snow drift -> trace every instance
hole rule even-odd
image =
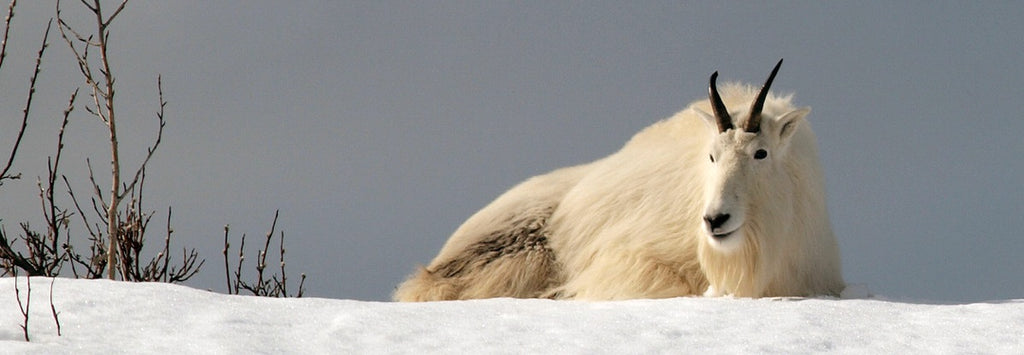
[[[0,283],[0,353],[55,353],[98,354],[119,353],[370,353],[675,353],[698,350],[703,353],[780,353],[831,352],[866,353],[1007,353],[1024,351],[1024,299],[968,304],[936,304],[894,301],[876,298],[864,299],[787,298],[776,299],[688,298],[602,302],[558,301],[535,299],[498,299],[425,303],[394,303],[308,298],[280,299],[225,295],[176,285],[156,283],[128,283],[99,280],[57,279],[52,292],[64,335],[58,337],[49,307],[49,278],[34,278],[29,328],[32,342],[23,341],[13,278],[1,278]],[[26,278],[19,278],[23,300]]]

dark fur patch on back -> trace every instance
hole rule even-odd
[[[538,214],[528,214],[528,216],[512,216],[502,229],[493,231],[480,241],[469,246],[455,258],[439,265],[429,272],[448,278],[459,277],[478,269],[484,268],[489,264],[501,258],[522,256],[526,253],[534,253],[533,256],[540,255],[554,263],[554,254],[548,246],[548,237],[547,222],[553,210],[549,208]]]

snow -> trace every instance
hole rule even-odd
[[[0,278],[0,353],[73,353],[78,354],[143,353],[321,353],[556,353],[560,354],[629,353],[674,353],[699,351],[703,353],[1020,353],[1024,348],[1024,299],[967,304],[935,304],[871,298],[851,299],[804,298],[743,299],[725,298],[686,298],[601,302],[501,299],[410,304],[310,298],[278,299],[231,295],[160,283],[129,283],[100,280],[56,279],[53,290],[63,334],[58,337],[48,303],[49,278],[33,278],[29,329],[32,342],[24,342],[20,326],[22,319],[15,297],[13,278]],[[849,295],[866,295],[866,289],[853,289]],[[24,301],[25,277],[18,279]]]

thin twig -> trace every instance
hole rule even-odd
[[[0,42],[0,69],[2,66],[6,57],[6,49],[8,37],[9,32],[11,23],[14,16],[14,10],[16,6],[17,0],[12,0],[8,8],[8,13],[5,18],[5,29],[4,27],[2,42]]]
[[[159,274],[165,278],[161,281],[167,282],[166,275],[167,277],[168,266],[170,259],[169,249],[171,237],[173,230],[171,227],[172,207],[168,207],[166,231],[165,243],[163,251],[157,257],[158,261],[163,256],[163,265]]]
[[[224,258],[225,271],[226,275],[227,289],[228,294],[232,294],[231,281],[230,266],[229,262],[228,253],[230,247],[229,240],[229,234],[230,226],[225,224],[224,229],[224,247],[222,251]]]
[[[245,259],[244,254],[245,238],[247,234],[243,233],[240,240],[238,265],[236,269],[235,274],[234,294],[239,294],[239,288],[242,283],[241,276],[241,268],[243,263]]]
[[[44,187],[42,179],[37,179],[37,184],[42,211],[48,227],[47,232],[45,236],[31,229],[27,223],[21,224],[24,234],[21,238],[24,242],[28,253],[28,257],[13,250],[5,231],[0,230],[0,259],[4,259],[5,273],[9,271],[6,267],[19,267],[31,276],[54,276],[59,273],[64,262],[70,253],[70,246],[60,247],[60,228],[67,228],[68,212],[56,206],[54,196],[56,173],[58,169],[60,156],[63,146],[63,134],[68,122],[69,108],[66,112],[58,136],[57,160],[48,159],[48,174],[47,183]],[[52,24],[52,20],[47,28],[42,45],[38,53],[34,72],[30,81],[30,91],[28,100],[25,107],[23,124],[27,119],[31,105],[36,80],[40,71],[41,59],[46,50],[49,30]],[[74,93],[69,103],[69,107],[73,107]]]
[[[87,167],[89,174],[89,179],[92,185],[94,192],[94,199],[93,204],[96,211],[98,215],[103,216],[103,219],[106,220],[106,213],[108,205],[104,199],[101,189],[97,183],[95,177],[90,158],[86,158]],[[101,205],[97,206],[94,200],[98,198]],[[99,212],[100,207],[105,212]]]
[[[266,287],[264,280],[264,271],[266,267],[266,257],[269,251],[269,245],[275,231],[279,213],[279,209],[275,214],[270,231],[266,235],[264,247],[262,251],[258,250],[259,254],[257,265],[257,287],[261,289]]]
[[[87,229],[88,233],[93,237],[97,237],[97,232],[93,230],[89,222],[85,213],[80,206],[77,199],[74,195],[73,191],[66,177],[62,175],[62,178],[73,203],[78,211],[78,215],[83,219],[84,225]]]
[[[245,240],[246,234],[242,235],[238,256],[239,260],[234,273],[234,280],[232,280],[230,263],[228,258],[229,244],[229,227],[225,225],[225,233],[224,238],[225,247],[222,252],[225,258],[225,271],[229,294],[239,294],[239,290],[245,290],[256,296],[273,297],[302,297],[304,290],[304,283],[306,275],[302,274],[298,291],[296,295],[290,295],[288,291],[285,259],[284,232],[279,232],[280,239],[279,244],[280,251],[279,258],[281,275],[267,275],[266,265],[266,259],[269,252],[269,246],[276,231],[276,226],[279,216],[279,211],[275,211],[275,215],[270,229],[266,235],[263,249],[257,249],[258,254],[256,262],[256,279],[248,282],[242,279],[241,271],[244,260]]]
[[[285,264],[284,231],[281,231],[280,234],[280,253],[279,251],[281,274],[281,282],[280,282],[282,294],[287,295],[287,279],[285,269]]]
[[[78,90],[76,89],[69,101],[69,106],[64,112],[63,119],[59,130],[56,153],[54,158],[48,158],[48,169],[47,182],[45,187],[37,181],[40,191],[40,197],[42,204],[43,214],[47,222],[47,234],[46,239],[50,244],[47,249],[47,253],[54,256],[45,267],[43,275],[53,277],[59,273],[66,258],[70,258],[72,254],[70,243],[70,236],[63,248],[59,248],[60,240],[60,232],[62,228],[66,231],[69,225],[69,220],[71,215],[68,211],[57,206],[54,194],[60,161],[64,147],[64,132],[69,122],[69,118]]]
[[[22,140],[27,129],[27,125],[30,111],[36,88],[36,84],[40,69],[42,58],[48,45],[48,37],[52,24],[52,18],[47,26],[41,46],[36,57],[36,61],[33,73],[30,79],[30,85],[26,103],[23,109],[22,122],[17,136],[6,164],[2,171],[0,171],[0,185],[2,185],[4,179],[19,179],[21,174],[9,175],[9,172],[12,167]],[[5,29],[3,44],[1,49],[4,53],[0,54],[0,62],[5,54],[7,34],[7,29]],[[9,13],[7,18],[8,22],[6,27],[9,29],[9,22],[13,14],[14,1],[12,2]]]
[[[145,168],[157,149],[161,142],[163,130],[166,123],[164,119],[164,109],[167,103],[164,99],[162,89],[162,76],[158,75],[158,89],[159,109],[157,113],[158,123],[159,123],[157,135],[155,141],[147,150],[147,155],[136,171],[133,178],[129,184],[123,189],[122,194],[119,199],[134,190],[136,184],[140,179],[141,174],[144,174]]]
[[[55,203],[54,192],[61,158],[64,147],[64,134],[69,122],[69,117],[74,108],[74,102],[78,93],[78,88],[72,94],[69,100],[68,106],[63,112],[63,119],[58,134],[57,149],[51,164],[48,164],[48,180],[47,199],[49,202],[51,221],[50,225],[52,235],[56,240],[56,225],[58,221],[55,217],[57,215],[58,209]]]
[[[62,335],[61,327],[58,315],[59,315],[55,307],[53,300],[53,287],[56,277],[52,277],[49,290],[49,300],[51,312],[53,318],[56,325],[57,335],[60,336]]]
[[[31,300],[31,276],[26,276],[27,291],[25,304],[23,306],[20,294],[20,290],[18,286],[18,276],[16,272],[14,274],[14,287],[15,289],[17,302],[23,318],[23,323],[19,326],[22,328],[25,341],[29,343],[30,339],[28,329],[29,325],[29,319]]]

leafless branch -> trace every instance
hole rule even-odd
[[[157,84],[159,104],[157,116],[159,126],[155,141],[147,150],[146,156],[129,181],[122,180],[116,113],[114,104],[116,79],[113,73],[108,53],[110,35],[109,26],[125,8],[128,0],[122,0],[109,16],[104,15],[100,0],[79,0],[81,4],[95,16],[96,32],[87,37],[72,28],[62,17],[60,0],[58,0],[56,6],[58,25],[62,37],[73,53],[90,92],[93,105],[84,107],[87,111],[100,119],[107,127],[109,135],[111,179],[108,201],[104,201],[99,186],[96,182],[90,164],[90,179],[93,184],[95,196],[100,199],[106,221],[108,246],[107,251],[108,278],[114,279],[118,271],[125,279],[131,271],[124,268],[131,263],[117,262],[117,258],[130,258],[134,256],[118,254],[134,248],[117,244],[129,241],[125,236],[118,234],[123,230],[130,233],[133,229],[122,229],[122,223],[137,223],[133,226],[139,229],[138,221],[122,221],[118,210],[122,201],[130,195],[134,195],[136,187],[144,179],[145,169],[161,141],[164,125],[164,109],[166,105],[162,90],[162,78],[158,76]],[[95,68],[89,61],[89,48],[95,48],[100,54]],[[135,211],[136,217],[147,215],[144,211]],[[99,77],[95,75],[94,69],[100,73]],[[94,200],[94,208],[98,209]]]
[[[7,43],[10,27],[14,14],[14,10],[16,6],[17,0],[12,0],[8,8],[8,13],[5,18],[5,29],[4,27],[2,42],[0,42],[0,68],[2,68],[3,63],[6,56],[6,49]]]
[[[30,111],[36,88],[36,84],[40,69],[42,59],[48,44],[48,36],[52,23],[52,19],[47,26],[42,43],[37,55],[34,70],[30,80],[30,85],[26,103],[23,109],[22,122],[17,137],[5,166],[0,172],[0,186],[5,179],[16,179],[20,178],[21,174],[10,175],[9,172],[12,167],[26,130]],[[12,1],[7,19],[7,23],[5,27],[3,43],[0,50],[0,65],[2,65],[2,61],[5,56],[7,36],[10,25],[10,20],[13,16],[13,11],[16,1]]]
[[[102,191],[99,185],[97,184],[92,166],[91,165],[91,159],[86,158],[87,166],[89,173],[89,179],[92,185],[94,192],[93,203],[93,207],[96,211],[98,215],[103,216],[104,222],[106,224],[106,214],[108,210],[108,205],[104,199]],[[100,200],[99,201],[99,205],[97,205],[96,199]],[[103,212],[99,212],[101,208]]]
[[[76,197],[75,196],[66,177],[67,176],[61,176],[64,182],[70,197],[78,212],[78,215],[83,219],[84,225],[91,236],[95,237],[97,236],[97,232],[93,230],[91,225],[88,221],[87,216],[81,208]]]
[[[53,317],[55,323],[58,336],[62,336],[62,332],[60,323],[59,318],[59,312],[57,312],[56,308],[53,301],[53,286],[56,279],[55,277],[51,279],[49,290],[49,301],[51,313]]]
[[[71,213],[65,209],[58,207],[55,200],[54,194],[61,153],[63,149],[63,141],[64,133],[77,91],[71,97],[58,136],[56,158],[48,159],[48,174],[45,186],[42,180],[37,181],[42,212],[47,224],[47,231],[45,236],[29,228],[28,223],[21,223],[22,233],[21,238],[25,246],[27,255],[14,250],[5,230],[0,230],[0,259],[4,260],[5,273],[14,272],[13,268],[19,268],[25,271],[30,276],[56,276],[60,271],[65,261],[74,255],[68,243],[60,244],[62,231],[66,234]]]
[[[25,304],[22,303],[20,291],[18,284],[18,276],[15,271],[14,278],[14,286],[16,294],[16,299],[23,318],[23,323],[19,326],[22,328],[25,341],[28,342],[30,341],[28,326],[29,328],[31,297],[31,277],[27,275],[26,280],[27,290]]]
[[[128,0],[123,0],[122,2],[109,18],[103,23],[103,27],[107,27],[110,23],[124,8]],[[96,11],[94,11],[98,14],[100,13],[99,8],[100,4],[99,0],[95,0],[96,8],[95,6]]]
[[[245,239],[246,235],[242,234],[238,256],[238,264],[234,274],[234,280],[232,280],[228,255],[229,247],[229,226],[225,226],[223,255],[225,259],[225,271],[229,294],[239,294],[239,290],[245,290],[257,296],[276,297],[303,297],[306,274],[301,274],[301,280],[297,293],[291,296],[287,291],[287,281],[284,257],[285,252],[284,245],[284,233],[280,232],[280,260],[281,274],[279,279],[277,275],[266,276],[266,260],[272,238],[275,234],[276,226],[280,211],[276,211],[271,227],[266,236],[263,248],[257,250],[258,254],[256,264],[256,281],[243,281],[242,276],[242,265],[244,261]]]
[[[124,259],[133,260],[131,265],[126,265],[127,273],[125,279],[131,281],[156,281],[173,283],[184,282],[196,274],[206,260],[198,260],[198,253],[195,249],[183,250],[183,260],[179,266],[171,267],[170,244],[172,234],[171,221],[172,211],[169,207],[168,212],[167,227],[163,250],[144,267],[140,269],[138,259],[143,242],[142,238],[145,228],[148,223],[149,216],[143,221],[135,217],[134,222],[138,229],[138,233],[129,232],[124,234],[127,238],[125,245],[130,245],[137,249],[125,248],[124,253],[129,256]],[[134,266],[133,270],[127,266]],[[140,204],[135,208],[141,208]]]
[[[155,141],[147,150],[147,154],[144,160],[136,171],[132,180],[122,191],[122,195],[117,198],[120,199],[124,198],[126,194],[131,193],[134,189],[136,184],[139,180],[145,169],[160,143],[161,142],[163,130],[166,123],[164,119],[164,109],[167,103],[164,99],[162,89],[162,77],[158,75],[158,89],[159,109],[157,113],[158,123],[159,123],[157,135]]]
[[[158,107],[156,114],[158,128],[155,140],[146,150],[146,156],[129,180],[122,180],[114,105],[116,79],[111,68],[108,52],[111,24],[126,7],[127,0],[121,0],[108,17],[104,13],[100,0],[78,0],[95,18],[95,33],[84,35],[65,22],[60,1],[56,0],[58,31],[71,50],[92,102],[82,106],[88,113],[97,117],[106,125],[109,135],[111,174],[110,189],[106,194],[97,181],[90,159],[86,159],[92,191],[92,211],[87,213],[75,194],[67,177],[60,174],[65,132],[79,92],[75,90],[68,102],[58,137],[56,155],[47,160],[48,173],[46,177],[37,179],[42,210],[47,226],[46,233],[35,232],[27,223],[21,223],[21,239],[25,245],[25,253],[16,251],[5,229],[0,224],[0,264],[3,275],[23,270],[32,275],[57,276],[65,262],[69,262],[75,277],[98,278],[105,274],[112,279],[119,273],[125,281],[183,282],[196,274],[206,260],[199,259],[195,249],[183,249],[180,264],[173,264],[170,247],[173,230],[171,226],[172,210],[168,208],[167,227],[162,250],[146,263],[141,258],[147,227],[155,212],[143,210],[143,188],[147,166],[160,144],[166,123],[164,114],[167,103],[162,90],[162,76],[157,77]],[[32,76],[22,122],[16,142],[0,174],[0,184],[6,179],[15,179],[21,176],[9,173],[25,133],[43,55],[48,45],[48,36],[53,23],[52,18],[47,27]],[[91,240],[88,257],[74,251],[68,233],[74,212],[57,204],[56,191],[59,175]],[[0,51],[0,68],[5,57],[7,40],[16,1],[12,1],[9,8]],[[99,222],[92,221],[89,216],[99,216]],[[99,55],[91,57],[91,52]]]
[[[55,202],[54,193],[61,158],[64,147],[64,134],[69,121],[70,114],[74,108],[74,102],[78,93],[78,88],[71,95],[67,108],[63,111],[63,119],[58,134],[57,149],[54,157],[48,161],[48,171],[47,186],[45,189],[44,215],[48,216],[49,228],[48,233],[52,239],[56,240],[58,236],[58,225],[62,222],[66,226],[68,216],[67,211],[59,208]],[[47,203],[49,208],[49,213],[46,212]],[[57,218],[62,215],[65,218]]]
[[[232,292],[232,287],[230,269],[228,253],[230,247],[229,240],[229,235],[230,225],[224,225],[224,249],[223,247],[222,252],[224,258],[225,272],[226,274],[227,290],[230,295]],[[237,290],[235,290],[234,294],[237,294]]]
[[[238,259],[238,263],[237,267],[235,271],[235,280],[233,286],[233,292],[229,292],[229,294],[238,294],[241,282],[241,273],[242,265],[245,259],[244,255],[245,241],[246,234],[244,232],[240,241]],[[229,281],[230,284],[230,278]]]
[[[283,231],[281,231],[279,240],[280,242],[279,253],[281,273],[281,289],[283,294],[287,294],[287,279],[285,269],[285,249],[284,245],[285,235]]]

